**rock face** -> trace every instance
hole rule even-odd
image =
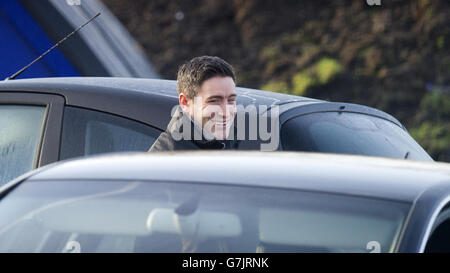
[[[450,1],[412,0],[381,1],[381,6],[369,6],[365,0],[305,1],[290,0],[282,1],[258,0],[183,0],[173,1],[151,0],[102,0],[127,27],[144,48],[152,62],[163,77],[175,79],[178,66],[183,62],[197,55],[218,55],[230,62],[237,70],[239,85],[332,100],[358,103],[376,107],[397,117],[436,160],[450,161]]]

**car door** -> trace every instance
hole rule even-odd
[[[146,152],[156,140],[162,131],[148,124],[136,120],[129,116],[127,117],[108,112],[101,111],[96,109],[90,109],[77,106],[71,106],[67,105],[64,110],[64,114],[62,130],[62,136],[60,152],[60,160],[91,155],[118,152]]]
[[[36,93],[16,92],[0,92],[0,185],[4,184],[13,179],[33,169],[58,160],[62,115],[64,100],[63,96]]]

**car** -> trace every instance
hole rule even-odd
[[[445,163],[412,161],[374,157],[318,153],[239,151],[189,151],[176,153],[133,153],[101,155],[58,162],[30,172],[0,188],[0,252],[236,252],[240,253],[307,252],[369,253],[381,252],[450,252],[450,165]]]
[[[0,82],[0,159],[2,165],[0,172],[0,185],[5,183],[32,169],[61,160],[95,154],[126,151],[148,151],[156,139],[166,128],[171,118],[172,111],[178,103],[175,80],[87,77],[70,77],[68,78],[44,78],[13,80]],[[242,150],[260,150],[265,145],[271,150],[281,150],[356,154],[431,161],[431,157],[411,137],[403,125],[391,115],[369,107],[347,103],[330,102],[303,97],[238,87],[236,91],[238,95],[238,115],[243,112],[245,133],[238,146]],[[274,137],[265,138],[265,131],[274,132]],[[261,126],[267,121],[267,126]]]

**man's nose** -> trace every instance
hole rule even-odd
[[[221,104],[221,111],[220,115],[226,118],[233,115],[235,111],[235,105],[230,105],[230,104],[226,102]]]

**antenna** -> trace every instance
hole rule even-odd
[[[84,27],[101,14],[102,13],[97,13],[96,15],[91,18],[86,22],[82,25],[80,26],[61,40],[37,58],[27,65],[21,69],[11,76],[6,78],[5,81],[11,80],[14,79],[22,73],[36,62],[40,60],[42,58],[69,38]]]

